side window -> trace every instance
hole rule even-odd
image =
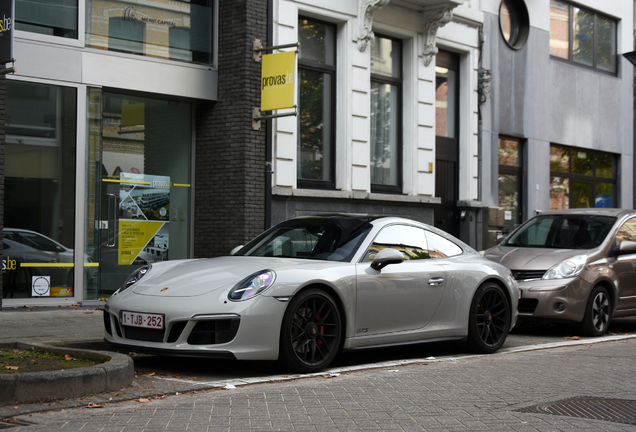
[[[631,241],[636,241],[636,218],[632,218],[625,222],[618,232],[616,236],[616,243],[618,246],[621,242],[626,240]]]
[[[463,253],[463,251],[461,247],[439,235],[429,231],[426,231],[426,235],[428,243],[429,251],[430,258],[438,258],[449,257],[459,255]]]
[[[388,248],[392,248],[401,252],[407,260],[411,260],[426,259],[430,258],[427,243],[426,233],[423,229],[411,226],[403,225],[391,225],[382,229],[369,248],[365,257],[365,261],[372,261],[376,254],[382,250]]]

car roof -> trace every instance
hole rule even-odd
[[[576,209],[572,209],[556,210],[548,211],[536,216],[551,215],[587,215],[610,216],[618,217],[630,214],[636,215],[636,210],[632,209],[606,208],[580,208]]]

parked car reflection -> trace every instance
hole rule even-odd
[[[54,257],[59,263],[74,263],[74,250],[66,247],[60,243],[38,232],[30,230],[18,228],[3,228],[3,238],[19,243]],[[96,277],[97,269],[93,267],[88,269],[88,276],[91,280]],[[84,254],[84,263],[90,263],[92,260],[89,255]],[[69,283],[72,287],[73,271],[71,267],[70,272],[71,279]]]
[[[34,276],[50,276],[50,287],[62,287],[69,288],[68,295],[72,295],[72,268],[64,267],[37,267],[25,266],[22,264],[48,264],[59,263],[59,260],[52,256],[30,247],[8,239],[3,239],[3,298],[28,298],[32,297],[32,285]]]

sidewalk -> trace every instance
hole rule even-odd
[[[373,357],[365,353],[363,358],[315,375],[285,375],[276,370],[264,367],[248,368],[246,364],[216,362],[211,365],[201,361],[182,359],[158,358],[151,356],[132,356],[138,369],[131,386],[86,397],[64,399],[53,402],[22,404],[0,406],[0,420],[42,411],[93,406],[107,406],[116,402],[132,401],[150,401],[170,395],[198,393],[266,383],[282,385],[286,382],[295,388],[298,378],[319,379],[332,373],[336,376],[362,373],[402,367],[431,366],[442,363],[459,364],[483,357],[482,362],[494,361],[500,357],[515,358],[534,355],[533,351],[551,348],[568,349],[596,346],[612,346],[603,342],[613,341],[617,343],[630,342],[632,347],[636,346],[636,318],[616,320],[612,328],[621,333],[598,338],[576,340],[568,336],[566,331],[558,332],[548,327],[526,329],[510,336],[500,353],[488,356],[475,356],[456,350],[450,355],[437,355],[432,359],[428,353],[421,358],[396,355],[391,359]],[[95,350],[110,350],[109,346],[103,341],[103,331],[102,310],[94,306],[59,308],[5,308],[0,313],[0,342],[19,339],[59,346],[87,348]],[[211,373],[206,376],[201,370],[207,370]],[[533,369],[530,373],[544,373]]]
[[[169,430],[210,431],[423,431],[439,432],[460,431],[593,431],[636,432],[636,418],[627,410],[618,412],[607,409],[617,403],[628,408],[636,408],[636,376],[633,372],[636,339],[615,342],[566,347],[522,353],[473,357],[454,361],[387,367],[348,373],[335,377],[315,377],[299,380],[180,394],[157,399],[140,399],[125,402],[105,401],[98,409],[70,409],[13,416],[26,427],[11,430],[30,432],[77,431],[96,432],[117,431],[152,432]],[[587,408],[592,404],[599,409],[583,409],[569,415],[559,413],[558,408],[564,405]]]
[[[44,342],[56,345],[76,344],[86,342],[101,342],[103,338],[103,330],[102,311],[100,307],[92,306],[66,306],[64,307],[4,307],[0,314],[0,340],[13,339],[25,339],[37,342]]]

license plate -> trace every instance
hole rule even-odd
[[[153,314],[125,311],[121,311],[121,324],[127,326],[140,327],[144,328],[157,329],[164,329],[164,315],[160,314]]]

